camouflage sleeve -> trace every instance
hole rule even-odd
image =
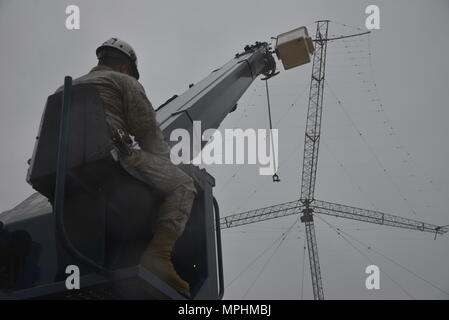
[[[134,136],[141,149],[147,152],[169,154],[169,147],[165,141],[161,130],[156,120],[156,115],[155,111],[147,97],[144,89],[138,81],[130,77],[126,77],[124,88],[124,102],[123,100],[124,109],[130,134]]]

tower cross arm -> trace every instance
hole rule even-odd
[[[303,208],[303,206],[299,199],[295,201],[293,201],[275,205],[248,211],[227,216],[220,219],[220,229],[225,229],[253,223],[276,218],[295,214],[300,213]]]
[[[324,41],[331,41],[344,39],[354,37],[370,34],[371,32],[372,31],[368,31],[366,32],[349,35],[340,36],[329,38],[324,38],[326,39],[321,38],[317,38],[311,40],[315,42]]]
[[[312,207],[315,213],[327,215],[377,224],[382,225],[428,232],[442,235],[449,231],[449,226],[440,226],[419,221],[373,210],[365,209],[318,200],[313,200]]]

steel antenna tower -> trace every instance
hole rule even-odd
[[[295,201],[285,203],[249,211],[228,216],[221,219],[220,229],[224,229],[294,214],[302,213],[301,220],[305,225],[309,262],[311,272],[314,300],[324,300],[324,295],[316,239],[313,214],[316,213],[372,223],[433,233],[438,234],[443,234],[449,231],[449,226],[439,226],[376,211],[357,208],[318,200],[314,196],[318,158],[319,145],[321,133],[321,125],[324,89],[327,46],[328,41],[363,35],[369,32],[331,38],[328,37],[329,20],[321,20],[316,22],[315,46],[310,87],[304,146],[304,151],[300,199]]]
[[[314,195],[320,137],[324,87],[327,42],[329,19],[322,21],[317,21],[315,40],[315,52],[313,58],[312,74],[311,78],[306,126],[305,135],[303,164],[300,201],[304,206],[302,213],[301,220],[305,225],[307,243],[314,298],[321,301],[324,297],[315,231],[313,216],[313,210],[310,206],[314,199]]]

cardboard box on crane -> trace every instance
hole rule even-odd
[[[293,30],[278,35],[275,50],[278,57],[281,60],[285,70],[293,68],[310,62],[311,61],[310,57],[314,50],[313,40],[309,37],[308,32],[306,27],[300,27]]]

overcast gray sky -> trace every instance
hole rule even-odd
[[[313,33],[316,19],[331,19],[329,34],[346,34],[365,31],[365,7],[370,4],[379,5],[381,29],[370,35],[329,44],[321,143],[316,192],[316,199],[369,208],[437,224],[449,224],[449,215],[446,199],[449,194],[448,146],[449,92],[449,45],[446,40],[449,33],[449,0],[416,1],[298,1],[197,0],[193,1],[24,1],[0,0],[0,144],[2,148],[0,163],[0,212],[12,208],[34,191],[25,183],[25,175],[46,98],[61,84],[65,75],[79,77],[96,64],[95,47],[113,35],[130,42],[137,52],[142,83],[151,101],[157,106],[176,93],[181,94],[190,83],[197,82],[231,58],[246,45],[304,25]],[[310,65],[283,72],[270,82],[274,125],[279,129],[279,155],[281,184],[274,184],[268,176],[258,176],[258,166],[211,166],[206,169],[217,178],[215,193],[221,206],[222,215],[297,199],[299,195],[307,96],[311,69]],[[449,299],[448,295],[370,250],[361,249],[371,260],[362,255],[316,217],[316,230],[325,297],[329,299]],[[313,297],[307,259],[303,276],[304,227],[298,223],[278,248],[272,247],[244,273],[226,288],[225,299],[309,299]],[[322,217],[327,221],[444,290],[449,291],[449,240],[447,235],[434,241],[430,234]],[[225,274],[227,285],[291,226],[297,217],[290,217],[223,231]],[[238,109],[223,122],[222,128],[268,128],[263,82],[257,79],[240,102]],[[373,263],[386,273],[381,275],[380,290],[365,290],[365,267]],[[81,29],[69,31],[65,27],[65,7],[71,4],[79,5],[81,13]]]

